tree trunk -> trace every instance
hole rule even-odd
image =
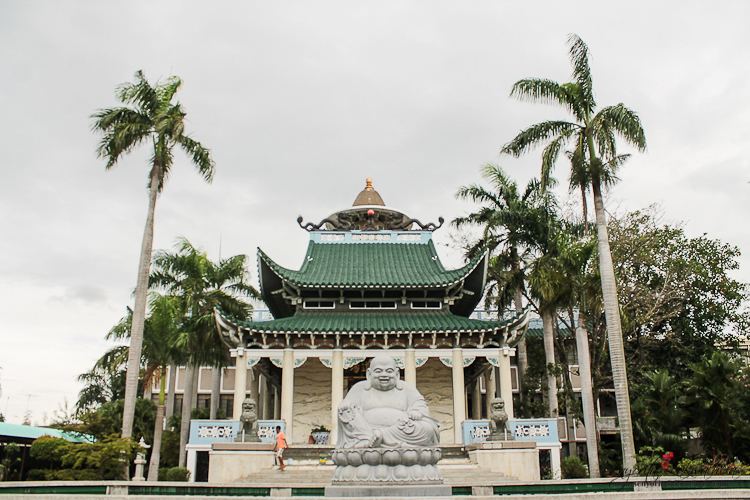
[[[195,366],[193,373],[192,387],[191,406],[191,410],[198,409],[198,402],[199,382],[201,370],[201,366]]]
[[[152,452],[149,463],[147,481],[157,481],[159,468],[162,437],[164,426],[165,405],[166,379],[166,367],[162,367],[161,372],[160,384],[159,403],[157,407],[152,447]]]
[[[186,447],[188,440],[192,406],[194,375],[196,368],[191,362],[186,368],[186,375],[183,396],[181,418],[180,437],[179,460],[178,466],[185,467],[186,463]]]
[[[122,437],[127,438],[132,436],[140,366],[147,301],[147,295],[153,243],[155,206],[158,193],[158,169],[154,165],[151,172],[149,187],[149,199],[147,215],[143,236],[139,261],[130,339],[130,344],[127,364],[122,427]]]
[[[171,364],[169,367],[169,383],[167,391],[166,408],[165,419],[168,420],[172,417],[174,413],[176,381],[178,370],[178,366],[175,364]]]
[[[612,258],[609,244],[606,217],[599,178],[595,177],[592,181],[592,188],[596,220],[600,274],[612,372],[623,456],[623,473],[627,475],[635,472],[635,450],[631,417],[627,373],[616,283]]]
[[[220,401],[221,373],[221,368],[217,367],[213,367],[211,372],[212,380],[212,384],[210,404],[210,419],[216,419]]]
[[[587,445],[587,454],[589,469],[589,474],[591,478],[596,478],[600,477],[600,472],[598,450],[598,435],[596,423],[596,417],[592,386],[590,358],[588,340],[588,333],[585,324],[585,317],[579,312],[578,324],[576,331],[576,339],[577,355],[581,385],[581,389],[583,416]]]
[[[528,359],[525,335],[523,336],[517,345],[518,356],[517,360],[519,397],[523,398],[523,385],[528,366]],[[517,314],[523,310],[522,293],[521,289],[517,288],[514,292],[514,307]]]
[[[545,362],[547,378],[547,391],[548,413],[550,418],[558,418],[558,405],[557,384],[556,377],[553,370],[555,365],[554,344],[554,313],[551,311],[544,311],[541,313],[543,325],[543,331],[545,358]]]

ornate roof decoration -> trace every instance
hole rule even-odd
[[[379,193],[373,188],[372,179],[368,177],[366,180],[366,187],[358,194],[353,203],[352,206],[385,206],[385,203]]]
[[[445,220],[441,217],[438,218],[438,223],[423,223],[419,220],[411,218],[402,212],[392,208],[386,207],[380,195],[372,186],[372,179],[367,178],[365,189],[359,193],[353,204],[352,208],[348,208],[337,212],[322,220],[316,224],[312,222],[304,222],[302,215],[297,218],[298,225],[308,231],[372,231],[395,230],[399,231],[408,230],[434,231],[442,226]]]
[[[236,346],[254,339],[256,343],[264,336],[273,336],[279,343],[278,335],[297,337],[316,344],[312,337],[340,335],[344,337],[359,336],[411,335],[460,334],[484,345],[489,345],[514,347],[520,340],[526,330],[529,319],[529,312],[527,308],[511,318],[499,320],[478,320],[455,315],[447,311],[424,311],[404,313],[390,312],[322,312],[302,311],[291,317],[259,322],[232,320],[219,311],[215,314],[218,326],[226,342]]]

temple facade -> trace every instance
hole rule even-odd
[[[444,222],[424,223],[386,205],[369,179],[351,206],[314,223],[298,218],[298,225],[309,234],[308,247],[300,269],[287,269],[258,249],[258,265],[261,295],[273,319],[268,321],[240,321],[217,311],[216,318],[218,328],[235,361],[232,419],[238,420],[246,389],[258,403],[261,418],[283,420],[290,443],[307,443],[313,429],[324,427],[331,430],[331,443],[336,441],[336,410],[350,387],[364,378],[367,359],[384,350],[395,359],[406,381],[414,383],[427,400],[434,417],[439,421],[442,444],[462,443],[462,422],[488,414],[487,405],[496,394],[505,401],[508,414],[513,419],[513,389],[511,359],[529,321],[525,312],[504,320],[469,318],[482,298],[486,279],[488,252],[480,252],[458,269],[446,269],[441,262],[431,236]]]

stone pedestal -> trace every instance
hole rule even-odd
[[[333,478],[333,485],[342,484],[370,485],[387,484],[442,484],[442,477],[436,466],[442,455],[440,447],[404,447],[402,448],[374,448],[336,449],[332,454],[333,460],[337,466]]]
[[[399,498],[410,497],[427,497],[448,496],[452,496],[452,487],[443,485],[365,485],[349,486],[333,485],[325,488],[325,497],[395,497]]]
[[[471,462],[478,465],[484,470],[495,472],[507,479],[523,481],[540,481],[540,472],[537,445],[533,442],[511,441],[496,441],[466,446]]]
[[[274,463],[273,445],[260,443],[214,443],[210,451],[210,462],[208,483],[239,483],[247,481],[247,476],[259,472],[272,470]]]

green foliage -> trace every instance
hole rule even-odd
[[[750,466],[739,461],[730,462],[724,459],[719,458],[710,460],[700,458],[696,459],[684,458],[677,464],[677,472],[683,476],[703,476],[726,475],[736,476],[745,475],[750,475]]]
[[[655,370],[666,370],[677,380],[686,379],[690,374],[689,366],[714,352],[719,345],[731,346],[736,344],[738,337],[750,327],[750,316],[744,304],[749,297],[747,286],[732,277],[738,266],[739,249],[705,236],[689,238],[681,227],[660,223],[657,210],[652,207],[646,210],[629,213],[619,219],[612,219],[608,226],[619,291],[622,321],[631,381],[641,383],[640,377]]]
[[[190,472],[186,468],[180,467],[173,467],[169,468],[160,468],[158,476],[158,481],[181,482],[187,482],[190,476]]]
[[[164,467],[165,468],[173,467],[178,465],[180,444],[179,421],[176,427],[175,426],[176,431],[166,430],[163,432],[160,459],[160,474]]]
[[[0,414],[0,422],[5,422],[5,417],[1,411]]]
[[[565,479],[586,478],[589,476],[588,467],[578,456],[569,456],[563,458],[561,462],[562,477]]]
[[[658,476],[663,475],[668,472],[663,469],[662,465],[663,461],[662,456],[665,452],[664,448],[659,447],[644,446],[640,448],[636,457],[636,467],[639,475],[644,476]]]
[[[68,452],[70,447],[74,445],[65,439],[49,436],[41,436],[33,442],[29,452],[30,458],[34,460],[36,467],[47,468],[52,468],[61,466],[63,458]]]
[[[750,398],[748,394],[748,382],[750,378],[747,367],[740,361],[731,357],[727,353],[718,351],[700,362],[691,364],[692,374],[687,383],[687,400],[691,424],[700,428],[702,445],[714,455],[722,455],[732,460],[736,457],[746,461],[750,460]]]
[[[82,421],[81,432],[93,435],[99,440],[111,435],[119,434],[122,424],[122,416],[124,400],[119,400],[105,404],[94,410],[80,415]],[[148,443],[152,442],[156,408],[152,401],[139,398],[136,401],[133,434],[139,438],[142,436]]]
[[[665,370],[648,373],[644,376],[643,383],[633,386],[633,393],[638,395],[632,406],[636,442],[656,446],[660,446],[682,454],[686,445],[687,433],[684,385],[682,381],[676,379]]]
[[[123,479],[124,465],[130,464],[134,458],[137,450],[137,444],[130,439],[125,439],[114,436],[103,439],[94,443],[72,443],[60,438],[44,436],[34,440],[30,450],[30,456],[33,461],[34,473],[29,477],[47,480],[116,480]]]
[[[0,481],[16,481],[21,480],[20,474],[22,470],[20,470],[22,462],[21,449],[19,445],[14,443],[4,443],[2,447],[0,447]]]

